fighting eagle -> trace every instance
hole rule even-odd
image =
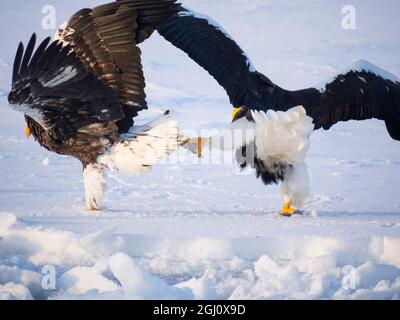
[[[295,91],[286,90],[273,83],[269,78],[257,71],[245,53],[217,22],[206,16],[182,7],[179,12],[158,28],[159,33],[167,40],[188,54],[192,59],[209,72],[226,91],[234,108],[231,129],[244,131],[253,133],[243,135],[243,139],[236,139],[231,147],[235,149],[240,167],[253,167],[257,176],[266,184],[281,182],[281,189],[284,205],[280,214],[290,216],[298,212],[295,208],[301,208],[308,196],[309,180],[305,160],[307,150],[309,146],[309,136],[313,131],[322,128],[327,130],[340,121],[361,120],[375,118],[385,121],[387,129],[393,139],[400,140],[400,83],[386,79],[368,70],[361,69],[346,72],[337,76],[321,90],[311,88]],[[190,149],[201,154],[201,150],[204,146],[221,147],[220,136],[205,139],[201,137],[187,140]]]
[[[25,114],[28,137],[31,133],[39,144],[50,151],[60,154],[72,156],[80,160],[84,168],[83,172],[86,202],[86,209],[91,210],[100,209],[105,187],[104,172],[106,168],[136,174],[144,173],[161,158],[177,148],[178,134],[177,124],[169,117],[168,112],[144,126],[134,126],[133,118],[137,116],[139,111],[147,109],[144,90],[145,84],[141,62],[141,52],[137,45],[149,37],[160,23],[177,12],[178,5],[172,0],[125,0],[100,6],[93,9],[84,9],[77,12],[59,29],[54,43],[47,37],[35,50],[36,36],[32,35],[26,49],[20,42],[16,55],[13,68],[12,89],[8,97],[9,104],[12,108]]]

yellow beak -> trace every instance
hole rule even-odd
[[[25,131],[25,135],[28,139],[30,137],[31,133],[30,129],[27,124],[26,122]]]
[[[232,114],[232,122],[234,120],[237,114],[237,113],[241,111],[241,107],[237,108],[234,108]]]

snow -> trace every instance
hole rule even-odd
[[[0,285],[0,300],[31,300],[33,299],[28,289],[22,285],[20,284],[10,283],[8,283],[4,285]]]
[[[74,298],[87,299],[109,298],[118,299],[189,299],[193,298],[191,291],[186,288],[177,288],[168,285],[162,280],[153,276],[130,257],[123,253],[118,253],[108,258],[98,261],[94,267],[77,267],[63,274],[61,278],[61,289],[64,293],[56,298],[59,299],[70,299]],[[114,281],[108,278],[111,276]]]
[[[48,166],[50,163],[50,159],[47,157],[45,157],[42,162],[43,167],[44,166]]]
[[[233,162],[211,164],[206,153],[203,162],[182,149],[144,176],[132,177],[116,173],[110,173],[104,211],[93,213],[84,211],[84,193],[81,167],[77,160],[47,152],[31,139],[24,138],[24,116],[9,108],[6,99],[15,51],[20,40],[27,41],[34,30],[40,40],[56,31],[41,29],[41,8],[50,1],[38,0],[26,1],[14,0],[4,7],[0,24],[0,133],[0,299],[249,299],[400,299],[400,160],[399,144],[389,138],[383,123],[376,121],[350,122],[337,125],[330,130],[313,133],[307,162],[311,179],[311,198],[304,215],[286,219],[277,215],[281,201],[278,187],[266,187],[249,172],[239,173]],[[185,5],[212,17],[222,25],[250,56],[260,71],[282,86],[292,89],[314,85],[341,71],[346,62],[360,57],[400,76],[399,46],[398,0],[387,0],[384,7],[377,1],[353,1],[358,17],[357,30],[341,30],[341,4],[333,1],[261,1],[225,0],[215,1],[185,0]],[[186,135],[195,136],[203,129],[223,129],[230,122],[231,108],[226,94],[209,75],[156,34],[142,45],[144,70],[147,80],[149,111],[142,113],[138,124],[143,123],[169,108]],[[58,25],[81,7],[100,4],[104,1],[69,2],[52,0],[56,8]],[[43,289],[44,266],[55,267],[56,289]]]
[[[1,232],[1,250],[0,283],[10,286],[18,283],[21,288],[7,297],[30,297],[26,295],[18,296],[19,292],[29,292],[34,298],[65,299],[224,299],[275,299],[279,298],[292,299],[358,298],[366,295],[371,298],[399,298],[400,280],[400,265],[398,259],[399,238],[386,236],[363,237],[350,235],[344,236],[320,236],[284,235],[283,230],[290,229],[283,220],[277,226],[282,237],[276,234],[235,238],[157,236],[121,234],[103,226],[104,231],[83,234],[46,227],[42,220],[40,228],[34,223],[19,221],[12,215],[0,215],[3,225],[9,226]],[[41,288],[43,275],[41,271],[44,265],[55,265],[57,272],[57,288],[47,291]],[[342,290],[342,268],[349,265],[354,266],[356,289]],[[2,297],[9,293],[11,289],[1,288]],[[75,229],[82,222],[75,218],[73,224]],[[107,225],[111,218],[97,218]],[[308,229],[304,221],[300,229]],[[360,228],[364,232],[369,229],[364,226]],[[379,294],[374,294],[379,286]],[[69,225],[63,221],[60,225]],[[240,226],[235,224],[235,230]]]

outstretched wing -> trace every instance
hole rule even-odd
[[[140,110],[147,109],[146,96],[144,91],[145,83],[141,61],[141,52],[137,45],[151,35],[161,21],[174,14],[177,10],[176,0],[153,0],[149,1],[137,0],[125,0],[104,5],[91,9],[84,9],[79,11],[69,20],[65,29],[60,31],[59,35],[61,40],[68,43],[81,59],[88,71],[109,85],[115,92],[120,99],[125,117],[117,123],[120,133],[126,133],[133,124],[133,119]]]
[[[318,128],[322,127],[328,129],[335,124],[341,121],[356,120],[364,120],[373,118],[385,121],[389,132],[393,139],[400,140],[400,84],[384,78],[372,72],[365,70],[359,71],[350,71],[344,74],[339,75],[330,83],[328,83],[323,91],[316,93],[303,103],[307,112],[314,120]],[[297,100],[296,93],[291,92],[294,101]]]
[[[304,107],[308,115],[313,119],[315,126],[315,130],[322,128],[327,130],[337,123],[352,120],[358,120],[377,119],[385,121],[389,133],[393,139],[400,140],[400,83],[387,79],[368,70],[352,70],[338,75],[320,91],[314,88],[291,91],[275,86],[274,90],[269,99],[270,103],[266,103],[262,109],[265,111],[269,109],[284,111],[296,106],[300,105]]]
[[[177,0],[117,0],[116,2],[121,5],[124,5],[136,11],[137,15],[137,20],[138,28],[136,29],[135,36],[137,43],[139,44],[148,39],[157,28],[170,17],[175,14],[180,10],[181,6],[179,3],[176,3]]]
[[[226,91],[233,106],[238,107],[242,106],[247,101],[251,79],[256,75],[255,70],[250,60],[245,53],[220,25],[207,16],[197,13],[186,8],[181,8],[179,13],[170,18],[158,28],[158,32],[168,41],[189,55],[188,56],[210,73]]]
[[[41,43],[34,52],[36,37],[34,33],[24,51],[24,45],[20,42],[16,55],[13,68],[12,89],[8,97],[8,101],[13,108],[22,112],[37,122],[46,130],[51,129],[56,130],[60,139],[66,139],[75,134],[77,130],[94,123],[100,123],[120,120],[123,116],[121,106],[113,90],[89,73],[76,55],[71,51],[69,46],[64,47],[56,41],[48,46],[50,39],[48,38]]]
[[[316,129],[323,128],[328,129],[337,122],[351,120],[361,120],[374,118],[385,120],[389,132],[394,139],[400,140],[400,84],[396,83],[364,70],[354,71],[343,74],[327,85],[324,91],[311,88],[295,91],[286,90],[276,85],[264,75],[256,71],[247,56],[234,40],[215,22],[211,18],[187,9],[181,8],[179,13],[170,18],[158,28],[159,33],[168,41],[185,52],[196,62],[211,74],[226,91],[232,104],[236,107],[244,106],[249,109],[266,111],[270,109],[277,111],[286,111],[295,106],[302,105],[313,119]],[[238,117],[246,115],[243,111]]]

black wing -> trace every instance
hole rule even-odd
[[[139,44],[148,39],[157,28],[174,14],[175,14],[180,10],[181,6],[179,3],[176,3],[177,0],[117,0],[117,3],[121,5],[127,6],[132,9],[137,13],[137,23],[138,27],[135,32],[135,37],[138,44]]]
[[[43,41],[34,52],[36,36],[33,34],[25,51],[23,44],[19,44],[13,67],[12,88],[8,98],[11,107],[22,112],[40,124],[43,128],[56,130],[58,137],[62,139],[66,139],[74,135],[79,129],[94,123],[104,123],[121,119],[123,115],[119,101],[112,89],[89,73],[76,55],[71,51],[69,46],[64,47],[56,41],[49,45],[50,37]]]
[[[339,75],[330,83],[328,83],[323,91],[314,94],[314,100],[310,99],[304,102],[303,104],[308,114],[312,116],[317,125],[317,128],[322,127],[327,130],[333,125],[341,121],[374,119],[384,120],[388,130],[393,139],[400,140],[400,83],[389,80],[366,70],[360,71],[350,71],[344,74]],[[294,101],[297,100],[296,93],[291,92]]]
[[[244,52],[230,36],[215,22],[211,18],[199,14],[182,7],[179,13],[170,18],[158,28],[158,31],[164,38],[183,51],[192,59],[209,72],[226,91],[232,104],[236,107],[245,105],[251,80],[258,73],[250,72],[254,71],[250,61]]]
[[[375,118],[385,120],[389,132],[394,139],[400,139],[400,85],[391,81],[366,71],[350,72],[339,76],[322,91],[312,88],[295,91],[288,91],[276,85],[264,75],[256,71],[243,51],[225,31],[208,17],[183,8],[158,29],[159,33],[167,40],[185,52],[196,62],[211,74],[226,91],[233,106],[237,107],[244,106],[250,109],[261,110],[266,110],[270,109],[284,111],[301,104],[306,110],[308,115],[313,118],[316,129],[323,128],[327,129],[339,121],[360,120]]]
[[[217,81],[226,91],[233,106],[236,107],[246,106],[249,108],[262,110],[267,107],[270,109],[281,103],[285,98],[285,91],[275,84],[263,74],[257,71],[246,54],[240,47],[227,33],[224,29],[209,17],[203,15],[182,7],[179,12],[170,18],[158,28],[158,32],[167,40],[186,53],[196,62],[212,75]]]

